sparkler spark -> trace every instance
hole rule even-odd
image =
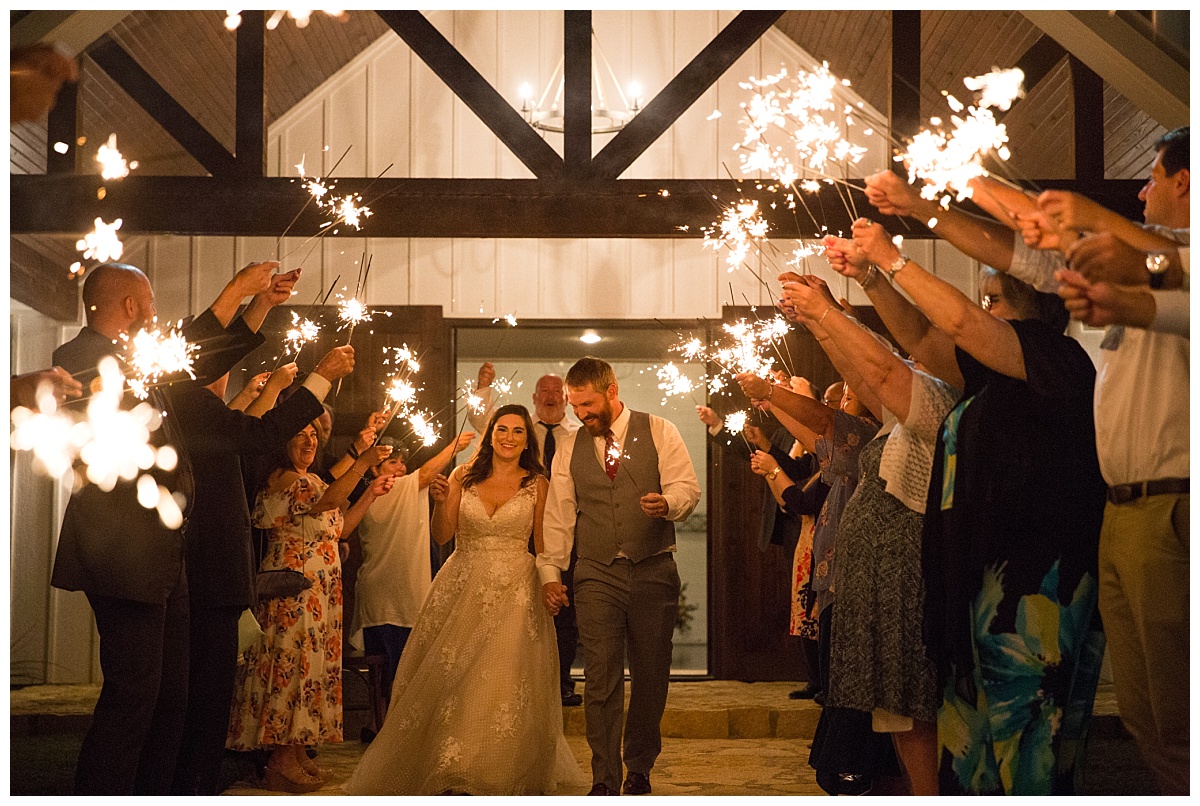
[[[745,428],[748,412],[742,410],[733,412],[727,415],[724,420],[725,428],[732,434],[736,435],[742,433]]]
[[[515,327],[519,324],[515,313],[511,313],[502,317],[498,317],[492,320],[493,324],[499,323],[502,319],[510,327]]]
[[[704,230],[703,245],[716,251],[725,247],[729,252],[725,260],[729,273],[741,266],[753,245],[767,236],[768,224],[759,214],[758,204],[757,200],[743,200],[725,209],[720,220]]]
[[[109,136],[107,143],[100,145],[94,160],[101,165],[101,175],[103,179],[108,180],[121,179],[128,175],[131,169],[137,168],[137,162],[128,163],[117,148],[116,141],[116,134],[114,133]]]
[[[291,312],[293,327],[287,330],[284,337],[285,345],[285,353],[298,355],[305,344],[316,339],[320,332],[320,327],[311,320],[306,318],[302,320],[296,312]]]
[[[166,332],[157,327],[152,330],[143,329],[127,340],[127,363],[132,371],[130,385],[137,397],[144,400],[148,395],[148,387],[160,380],[163,376],[184,373],[195,380],[193,366],[198,346],[189,343],[177,327],[168,328]]]
[[[906,151],[895,158],[906,165],[910,182],[920,179],[925,183],[920,192],[923,198],[938,201],[943,210],[949,208],[952,192],[956,202],[971,197],[970,180],[989,175],[983,164],[985,156],[994,153],[1004,161],[1011,155],[1007,147],[1008,138],[1005,126],[997,122],[991,108],[1008,109],[1013,101],[1021,92],[1022,71],[1015,68],[963,80],[970,89],[982,90],[978,106],[964,106],[951,95],[946,94],[947,102],[956,113],[950,117],[952,127],[948,132],[942,129],[940,118],[931,118],[930,124],[938,128],[923,130],[916,135]],[[965,116],[958,115],[965,108]]]
[[[695,389],[695,385],[692,379],[681,371],[672,361],[660,367],[656,373],[659,380],[658,388],[665,393],[660,405],[665,406],[669,397],[686,394],[690,395]]]
[[[97,217],[94,222],[95,228],[82,239],[76,242],[76,249],[83,253],[84,259],[94,259],[102,263],[121,259],[123,252],[123,245],[116,233],[122,225],[123,220],[118,218],[111,225],[104,222],[101,218]]]

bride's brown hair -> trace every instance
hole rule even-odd
[[[530,414],[524,405],[517,404],[508,404],[497,409],[490,420],[476,456],[465,468],[462,484],[463,490],[489,478],[492,473],[494,450],[492,446],[492,436],[495,424],[500,417],[508,415],[518,415],[523,419],[527,437],[526,445],[519,458],[519,466],[529,472],[522,482],[522,487],[534,482],[538,475],[544,475],[544,469],[538,456],[537,443]]]

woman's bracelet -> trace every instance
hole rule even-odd
[[[878,267],[874,264],[870,264],[868,271],[862,279],[858,280],[860,286],[865,292],[876,281],[879,275]]]
[[[768,393],[765,400],[770,401],[773,395],[775,388],[774,383],[769,385]]]
[[[819,319],[817,323],[819,327],[823,327],[823,323],[828,314],[836,307],[830,304]]]
[[[347,451],[347,454],[353,459],[358,459],[361,455],[352,442]]]

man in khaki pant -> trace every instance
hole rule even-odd
[[[640,794],[651,793],[649,773],[661,749],[660,723],[666,702],[680,582],[673,555],[675,544],[673,523],[687,519],[701,497],[693,465],[676,426],[664,419],[629,409],[621,403],[612,366],[590,356],[575,363],[566,376],[568,399],[583,427],[556,449],[544,525],[544,550],[536,559],[543,586],[543,603],[552,614],[571,605],[560,577],[568,567],[572,546],[576,549],[575,594],[580,637],[585,657],[584,704],[594,783],[590,795]],[[628,719],[624,713],[624,674],[627,650],[631,684]],[[622,760],[629,771],[622,786]]]

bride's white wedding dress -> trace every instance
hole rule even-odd
[[[536,485],[531,483],[499,507],[490,518],[473,487],[462,491],[455,550],[436,577],[399,662],[385,722],[343,790],[348,794],[432,795],[447,792],[492,795],[554,794],[558,783],[586,785],[587,780],[564,739],[554,623],[540,601],[536,568],[528,548],[536,499]]]

